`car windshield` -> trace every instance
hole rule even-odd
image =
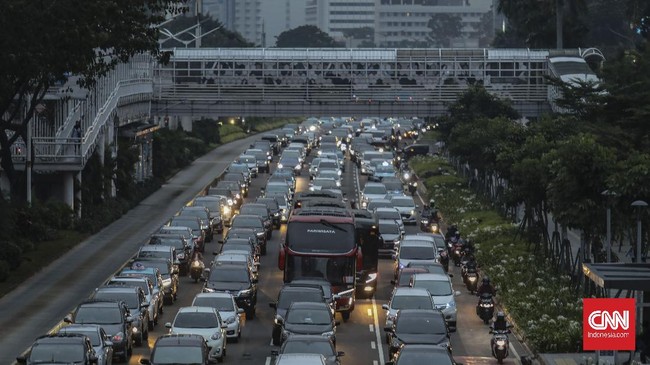
[[[65,328],[60,332],[64,333],[75,334],[79,334],[87,336],[90,340],[93,346],[99,346],[100,344],[100,339],[99,332],[96,330],[91,330],[71,329],[63,327]]]
[[[376,195],[382,194],[386,194],[387,192],[386,188],[382,185],[373,185],[371,186],[366,186],[363,191],[364,194],[378,194]]]
[[[327,357],[334,356],[336,355],[333,348],[329,342],[325,341],[294,341],[288,340],[285,344],[282,350],[283,354],[300,353],[321,354]]]
[[[449,281],[445,280],[416,280],[413,287],[425,288],[423,289],[428,289],[432,296],[447,296],[452,295],[452,290]]]
[[[169,259],[170,257],[170,251],[147,250],[146,250],[142,250],[138,253],[137,257],[142,258],[158,258]]]
[[[393,167],[389,165],[378,165],[375,172],[378,173],[389,174],[394,175],[395,173],[395,171]]]
[[[410,365],[428,364],[447,365],[452,365],[449,355],[445,352],[417,351],[402,351],[399,356],[397,363],[401,364]]]
[[[31,364],[42,363],[66,363],[64,364],[73,363],[83,363],[85,350],[83,345],[80,343],[73,344],[51,343],[37,343],[32,346],[29,358]]]
[[[229,312],[235,311],[233,301],[233,299],[229,297],[196,297],[191,305],[196,306],[202,306],[215,308],[219,311],[231,311]]]
[[[151,363],[163,365],[166,364],[202,364],[206,363],[203,357],[203,351],[201,345],[193,346],[184,346],[175,344],[172,346],[157,346],[152,354]]]
[[[400,230],[399,226],[397,224],[387,223],[380,223],[379,226],[379,230],[380,234],[399,234]]]
[[[420,246],[402,246],[400,249],[400,258],[405,259],[431,260],[436,258],[436,255],[432,247]]]
[[[317,291],[312,290],[308,291],[294,291],[296,290],[286,291],[280,291],[280,296],[278,302],[278,308],[287,309],[294,302],[323,302],[323,294]]]
[[[323,325],[331,324],[331,319],[329,310],[324,309],[290,309],[287,315],[287,323],[296,324]]]
[[[150,261],[145,260],[141,261],[137,261],[141,263],[146,267],[158,268],[160,273],[163,278],[169,277],[170,275],[170,269],[168,263],[164,261],[152,260]]]
[[[219,212],[220,210],[221,205],[219,200],[214,200],[210,199],[210,200],[197,199],[193,202],[194,206],[202,206],[207,208],[212,212]]]
[[[396,331],[400,333],[417,334],[446,334],[446,329],[443,317],[429,316],[419,316],[399,317],[397,322]]]
[[[243,227],[262,228],[263,224],[259,217],[250,217],[236,216],[233,221],[232,226],[233,227]]]
[[[149,294],[149,290],[148,281],[140,280],[112,280],[107,284],[122,284],[128,286],[135,286],[143,289],[143,290],[147,295]]]
[[[196,219],[173,219],[170,223],[171,226],[179,226],[188,227],[192,229],[193,230],[198,230],[201,228],[198,220]]]
[[[108,307],[88,306],[81,306],[77,311],[73,322],[81,324],[118,324],[122,323],[122,314],[116,303],[116,305]]]
[[[273,193],[280,193],[284,194],[288,191],[288,187],[286,183],[282,184],[268,184],[265,191],[266,194]]]
[[[318,178],[313,180],[313,185],[315,186],[319,186],[323,188],[334,188],[338,187],[336,181],[332,179],[328,178],[322,178],[320,179]]]
[[[434,309],[432,301],[430,297],[421,295],[420,296],[404,295],[398,295],[394,296],[391,302],[391,309]]]
[[[210,273],[209,281],[216,282],[228,282],[249,283],[249,276],[246,268],[244,266],[242,270],[234,270],[231,268],[223,268],[213,267]]]
[[[252,156],[250,157],[239,157],[240,163],[245,163],[247,164],[252,163],[256,163],[256,158]]]
[[[386,211],[378,211],[377,210],[376,215],[378,219],[383,219],[400,220],[401,216],[399,212],[395,210],[388,210]]]
[[[228,170],[229,171],[236,172],[245,173],[249,172],[248,166],[241,164],[237,165],[231,165]]]
[[[319,169],[338,169],[338,165],[336,162],[330,161],[321,161],[318,166]]]
[[[415,206],[413,199],[412,199],[408,197],[401,197],[397,198],[394,198],[390,201],[392,202],[394,206],[405,207],[409,207],[414,208]]]
[[[124,301],[129,309],[139,309],[140,305],[138,297],[135,293],[122,292],[104,291],[99,291],[95,292],[93,299],[109,300],[120,301]]]
[[[173,327],[180,328],[216,328],[220,327],[220,325],[217,317],[214,313],[206,312],[179,312],[176,317],[173,324]]]
[[[261,217],[268,217],[268,213],[265,208],[255,207],[250,207],[243,206],[240,211],[240,214],[244,214],[257,215]]]
[[[410,283],[411,277],[416,273],[412,272],[401,272],[399,277],[399,281],[398,285],[401,286],[410,286]]]
[[[181,250],[185,248],[185,246],[183,240],[179,238],[165,237],[154,237],[150,240],[150,244],[175,247],[178,250],[176,251]]]
[[[248,244],[239,244],[229,243],[224,245],[223,244],[221,252],[235,251],[239,252],[240,251],[244,251],[248,253],[246,254],[251,254],[252,252],[252,247]]]

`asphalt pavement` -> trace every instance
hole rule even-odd
[[[166,185],[124,216],[65,255],[17,289],[0,300],[0,325],[5,335],[0,338],[0,364],[11,364],[18,355],[28,348],[36,337],[49,331],[58,324],[63,317],[125,263],[151,234],[214,179],[257,137],[254,136],[220,147],[195,161],[192,165],[177,174]],[[337,328],[337,350],[346,352],[341,364],[382,364],[388,360],[383,331],[385,314],[380,305],[388,302],[392,289],[392,259],[381,259],[378,288],[375,298],[359,300],[349,320]],[[274,231],[268,246],[268,254],[261,258],[259,289],[256,316],[251,320],[244,320],[241,340],[237,343],[228,343],[225,363],[239,362],[268,365],[272,363],[271,350],[278,348],[271,346],[271,331],[274,311],[267,304],[275,300],[282,284],[282,273],[277,267],[278,253],[285,226],[278,230]],[[458,306],[458,330],[451,335],[451,342],[455,359],[463,364],[496,364],[496,360],[491,357],[488,327],[475,314],[476,297],[465,291],[457,268],[453,268],[453,285],[461,294],[456,298]],[[147,346],[136,348],[129,364],[138,364],[141,357],[147,357],[157,337],[168,332],[163,323],[171,322],[178,308],[190,305],[194,295],[201,291],[201,284],[192,282],[188,277],[181,277],[177,303],[167,307],[157,326],[150,334]],[[355,166],[348,161],[343,180],[343,192],[351,199],[357,195],[367,179],[358,175]],[[508,364],[519,363],[518,354],[524,351],[516,339],[512,338],[511,354],[504,362]],[[254,200],[269,174],[261,174],[253,183],[247,201]],[[220,249],[216,239],[206,246],[205,261],[209,262],[213,257],[210,252]],[[305,171],[298,179],[297,191],[307,190],[309,180]],[[407,233],[417,233],[418,226],[407,226]]]

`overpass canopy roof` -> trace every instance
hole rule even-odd
[[[605,289],[637,290],[644,291],[650,291],[650,264],[644,263],[584,263],[582,267],[584,275],[591,280],[597,285]]]

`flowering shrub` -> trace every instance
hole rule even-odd
[[[527,249],[527,243],[517,236],[517,225],[505,220],[492,209],[489,203],[468,190],[463,180],[454,173],[442,157],[420,158],[411,165],[419,176],[425,171],[441,168],[449,171],[449,175],[442,175],[426,178],[425,185],[431,198],[434,198],[446,222],[455,224],[466,238],[471,239],[475,244],[477,258],[482,271],[490,277],[498,291],[497,295],[500,302],[507,312],[528,344],[538,352],[575,352],[581,350],[582,330],[582,300],[571,288],[570,278],[553,270],[550,261],[542,256],[534,254]]]

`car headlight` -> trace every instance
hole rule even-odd
[[[338,170],[337,172],[340,177],[342,174],[341,170]]]
[[[299,164],[298,163],[295,167],[296,170],[300,170],[301,169],[301,165]]]
[[[368,279],[367,277],[366,283],[370,283],[376,280],[378,274],[376,273],[371,273],[369,274],[368,275]]]
[[[397,337],[393,337],[391,341],[391,347],[398,347],[402,344],[401,343]]]
[[[210,338],[213,340],[218,340],[222,338],[222,332],[220,331],[218,331],[214,333]]]
[[[237,295],[238,296],[250,296],[252,293],[252,289],[246,289],[244,290],[240,290]]]
[[[241,194],[239,193],[236,194],[236,199],[239,199],[237,200],[241,199]]]
[[[228,205],[232,206],[234,203],[232,199],[228,199],[227,201]],[[230,207],[226,207],[225,206],[224,211],[229,211],[230,209]]]
[[[181,260],[185,259],[185,254],[183,253],[178,253],[177,256],[178,259]]]
[[[258,232],[256,233],[257,237],[264,237],[265,233],[263,232]]]
[[[171,278],[166,278],[162,280],[163,286],[163,287],[167,288],[167,287],[171,286],[172,282]]]
[[[202,290],[203,293],[211,293],[216,292],[216,290],[211,288],[204,287]]]
[[[331,337],[334,336],[334,331],[326,331],[328,332],[324,332],[320,335],[327,337]]]
[[[411,215],[415,215],[415,210],[411,210],[410,213]]]
[[[446,304],[447,308],[455,308],[456,306],[456,305],[455,301],[451,301]]]
[[[123,341],[125,337],[123,332],[118,332],[117,334],[113,335],[112,340],[113,341],[111,342],[118,343]]]
[[[336,186],[339,187],[341,186],[341,182],[340,181],[336,181]]]
[[[232,324],[236,322],[236,316],[231,316],[227,318],[224,321],[224,323],[228,324]]]
[[[278,168],[281,169],[284,167],[282,163],[278,163]]]

